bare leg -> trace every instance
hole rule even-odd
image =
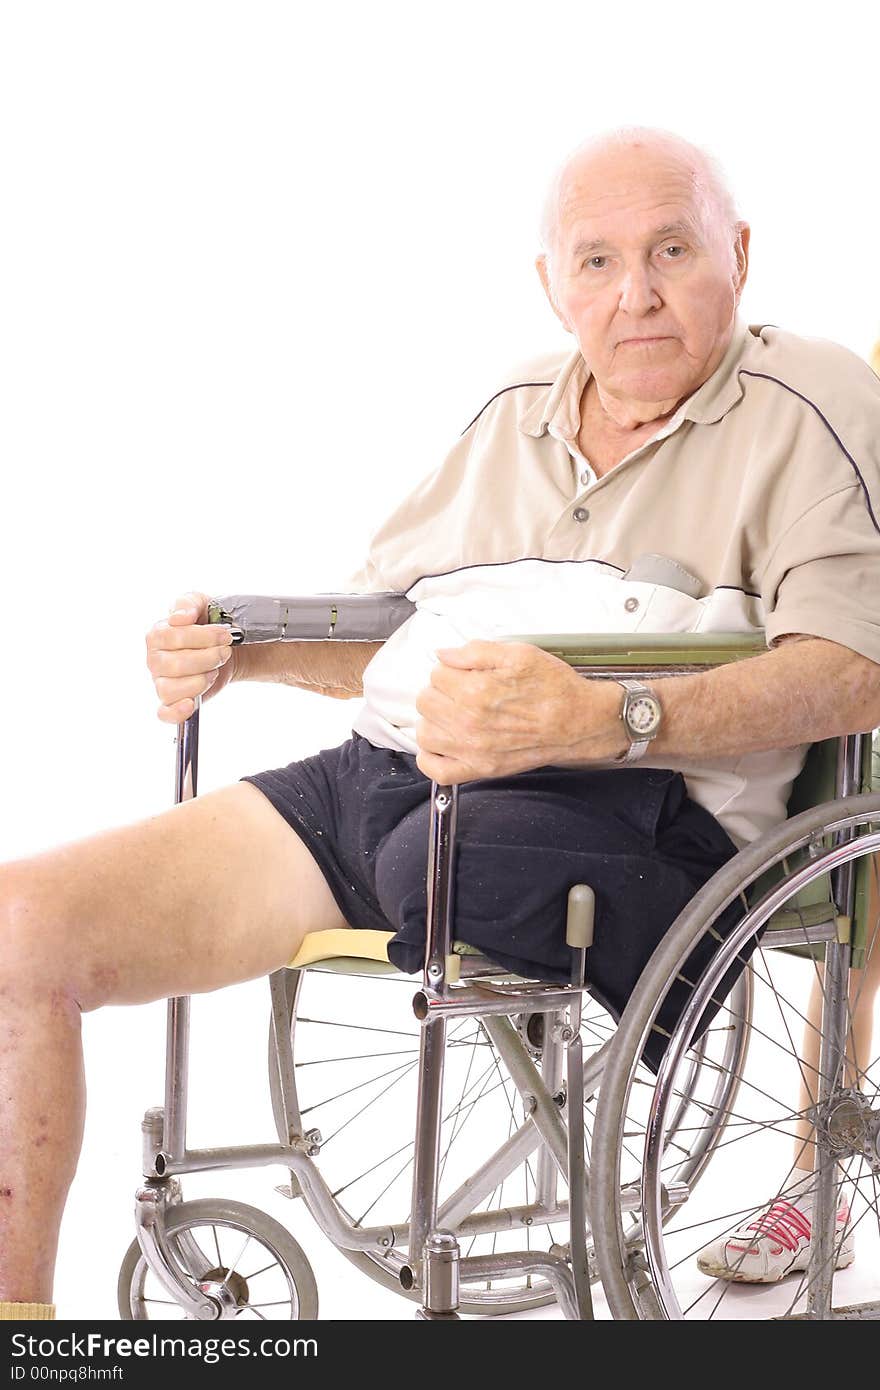
[[[79,1014],[106,1004],[140,1003],[180,994],[204,992],[271,972],[291,959],[306,933],[346,925],[321,873],[306,846],[254,786],[243,782],[185,803],[160,816],[0,868],[0,1300],[50,1302],[59,1225],[67,1192],[75,1170],[83,1130],[84,1094]]]
[[[864,1071],[873,1059],[872,1042],[874,1031],[874,1008],[880,982],[880,856],[873,856],[870,868],[866,957],[864,968],[851,972],[850,993],[851,1027],[847,1044],[848,1070],[846,1085],[858,1088]],[[820,1038],[823,998],[821,974],[814,976],[808,1009],[803,1048],[803,1077],[798,1105],[800,1112],[815,1104],[819,1068]],[[814,1152],[812,1127],[807,1123],[800,1123],[797,1128],[798,1137],[796,1163],[802,1169],[812,1169]]]

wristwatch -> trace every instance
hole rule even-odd
[[[621,763],[632,763],[643,756],[650,741],[656,737],[661,725],[662,709],[659,698],[646,686],[637,680],[621,679],[617,682],[624,688],[624,697],[621,712],[624,727],[630,740],[630,748],[616,760]]]

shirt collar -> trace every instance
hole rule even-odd
[[[580,352],[576,350],[566,359],[556,380],[523,414],[518,424],[521,431],[534,437],[542,436],[550,427],[556,437],[566,440],[576,439],[580,428],[580,400],[591,374]],[[662,431],[665,436],[686,419],[703,424],[713,423],[721,419],[744,394],[737,370],[749,337],[749,327],[737,315],[730,344],[721,362],[714,372],[681,406]]]

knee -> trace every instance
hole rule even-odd
[[[63,945],[63,932],[59,916],[40,888],[38,873],[29,871],[27,861],[0,866],[0,989],[14,998],[33,1000],[38,997],[65,995],[75,999],[74,971],[67,967]]]

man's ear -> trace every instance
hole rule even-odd
[[[567,331],[572,332],[570,323],[560,308],[556,300],[553,289],[548,260],[546,254],[542,253],[537,257],[535,264],[545,293],[554,313]]]
[[[747,278],[749,259],[750,227],[746,222],[738,222],[736,226],[736,238],[734,244],[735,268],[735,302],[738,307]]]

